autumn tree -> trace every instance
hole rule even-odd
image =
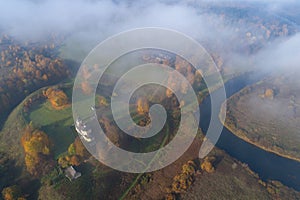
[[[68,104],[69,101],[67,96],[62,90],[53,88],[48,88],[48,89],[44,91],[44,96],[47,97],[53,108],[58,109],[59,109]]]
[[[78,155],[74,155],[72,156],[71,156],[69,161],[70,165],[76,166],[80,165],[81,161],[80,157]]]
[[[50,84],[54,84],[70,76],[71,73],[67,66],[57,55],[56,49],[49,48],[50,44],[56,45],[58,43],[49,39],[45,41],[34,44],[25,43],[15,40],[11,37],[3,38],[3,35],[0,39],[6,44],[1,46],[1,50],[0,69],[2,73],[0,73],[0,105],[4,105],[0,109],[2,115],[6,114],[28,94],[42,87]],[[14,95],[7,95],[12,94]]]
[[[67,156],[60,156],[58,159],[58,164],[63,168],[67,168],[69,166],[69,162],[67,158]]]
[[[76,137],[74,143],[73,143],[75,148],[76,154],[77,155],[82,156],[80,157],[85,158],[89,156],[89,153],[86,148],[83,144],[79,137]]]
[[[49,138],[46,133],[40,130],[36,129],[34,129],[32,125],[28,125],[25,129],[25,130],[21,138],[21,143],[23,147],[25,154],[25,162],[28,172],[33,175],[39,175],[46,171],[53,166],[50,165],[50,151],[51,143]]]
[[[265,90],[265,92],[264,96],[267,98],[273,99],[274,97],[274,90],[273,89],[269,89],[269,88]]]
[[[142,98],[142,97],[138,99],[137,102],[137,113],[141,115],[144,115],[149,113],[149,103],[147,99],[146,98]]]
[[[92,90],[92,88],[88,82],[87,81],[83,81],[81,84],[81,88],[83,93],[86,94],[91,94]]]
[[[2,190],[2,196],[4,200],[18,200],[22,195],[20,187],[16,185],[12,185],[14,186],[7,187]]]
[[[202,170],[207,172],[210,173],[214,172],[215,170],[215,169],[212,163],[215,161],[215,157],[205,157],[203,162],[202,162],[201,166],[200,166]]]
[[[168,195],[170,198],[175,196],[171,194],[179,194],[184,192],[190,187],[194,180],[194,176],[196,171],[196,165],[193,161],[189,161],[183,165],[182,168],[181,173],[180,173],[173,178],[173,182],[171,188],[170,195]]]
[[[68,147],[68,153],[60,156],[58,159],[58,164],[63,168],[65,168],[69,166],[76,166],[80,165],[85,158],[89,156],[89,154],[85,147],[82,143],[79,137],[76,137],[74,142]]]
[[[109,105],[105,97],[101,96],[96,96],[96,105],[99,106],[108,106]]]
[[[68,148],[68,154],[71,155],[75,155],[76,154],[76,150],[74,144],[72,143]]]

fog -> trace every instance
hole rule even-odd
[[[204,43],[208,42],[205,47],[215,46],[212,48],[222,49],[223,53],[222,55],[229,64],[249,67],[249,57],[236,52],[235,47],[241,44],[232,40],[238,34],[235,29],[249,29],[248,25],[226,23],[214,14],[202,13],[200,8],[209,4],[220,5],[225,5],[238,4],[242,6],[245,4],[249,4],[253,5],[258,4],[268,12],[272,12],[275,14],[290,6],[294,7],[300,5],[297,0],[280,1],[282,0],[236,0],[210,1],[206,0],[196,1],[198,0],[175,1],[169,0],[165,1],[161,0],[151,1],[144,0],[136,1],[90,0],[89,1],[79,0],[70,1],[66,0],[0,0],[0,28],[4,32],[14,37],[19,40],[30,40],[37,41],[51,34],[58,34],[69,35],[70,40],[65,43],[68,45],[75,41],[86,53],[97,44],[106,38],[112,35],[129,29],[143,27],[161,27],[174,29],[180,31],[189,35]],[[267,66],[277,67],[284,66],[286,69],[286,63],[295,67],[299,60],[299,56],[297,56],[297,49],[300,45],[299,35],[296,35],[286,41],[278,41],[268,45],[265,49],[260,50],[254,57],[255,63],[258,68],[265,68]],[[215,27],[221,27],[222,32]],[[209,43],[213,41],[217,42]]]
[[[257,55],[256,64],[263,70],[280,70],[277,72],[283,72],[287,70],[289,70],[293,72],[300,72],[300,35],[299,33],[289,38],[288,40],[279,42],[275,42],[264,49]]]

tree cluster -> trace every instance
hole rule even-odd
[[[54,109],[60,109],[62,108],[69,103],[69,101],[67,95],[62,90],[55,88],[51,87],[49,88],[43,92],[44,96],[48,99]]]
[[[214,160],[215,162],[215,157],[205,157],[202,163],[201,162],[201,166],[200,166],[202,170],[208,172],[208,173],[212,173],[216,170],[215,169],[213,165]]]
[[[70,75],[70,70],[58,56],[55,47],[55,43],[51,44],[46,44],[38,43],[32,44],[26,43],[28,44],[19,43],[8,36],[5,35],[0,38],[0,57],[1,55],[0,64],[0,112],[3,113],[10,111],[11,108],[16,105],[27,95],[33,91],[47,85],[56,83],[64,79]]]
[[[25,129],[25,130],[21,138],[21,143],[23,147],[25,154],[25,162],[27,169],[27,171],[31,174],[35,176],[39,176],[44,174],[51,170],[54,166],[53,160],[51,156],[51,147],[52,145],[49,138],[46,133],[40,130],[33,128],[32,125],[28,125]]]
[[[81,164],[84,160],[85,159],[89,156],[89,152],[87,151],[85,147],[81,141],[79,137],[76,137],[74,142],[68,147],[68,151],[67,154],[60,156],[58,160],[58,164],[63,168],[65,168],[69,166],[77,166]]]
[[[189,187],[191,186],[194,181],[197,167],[196,168],[196,164],[192,161],[190,160],[182,166],[182,169],[180,173],[176,175],[173,179],[173,182],[171,186],[171,189],[167,189],[168,191],[168,192],[165,197],[165,199],[170,200],[174,200],[182,193],[186,192]]]

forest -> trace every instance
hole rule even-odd
[[[0,50],[1,54],[0,65],[0,110],[2,121],[4,120],[11,109],[23,100],[27,95],[44,86],[51,85],[67,79],[71,75],[71,71],[62,59],[58,55],[58,44],[60,39],[54,37],[44,42],[35,43],[23,42],[19,42],[8,36],[9,35],[2,34],[0,41]]]

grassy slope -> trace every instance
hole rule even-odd
[[[71,108],[71,106],[61,110],[54,110],[47,100],[38,102],[32,106],[28,114],[23,113],[23,108],[24,102],[43,91],[47,87],[45,87],[29,95],[22,103],[17,106],[9,116],[3,128],[0,133],[0,150],[8,153],[10,159],[16,160],[17,165],[22,168],[22,175],[18,178],[23,178],[28,181],[32,177],[27,173],[24,161],[24,156],[23,149],[20,143],[22,133],[26,125],[31,121],[32,121],[34,125],[47,133],[54,144],[53,148],[55,157],[64,152],[67,151],[68,146],[74,141],[75,135],[70,127],[73,123]],[[85,169],[91,164],[86,164],[78,170],[84,175],[77,181],[71,182],[63,176],[60,178],[58,174],[45,180],[57,180],[54,185],[49,186],[48,183],[42,183],[39,193],[40,199],[83,199],[88,196],[85,193],[85,189],[90,188],[94,190],[90,195],[100,195],[96,190],[96,186],[91,187],[92,182],[95,181],[96,177],[103,176],[106,180],[111,171],[112,170],[106,170],[95,171],[93,166],[91,169]],[[109,184],[103,183],[98,188],[104,193]],[[65,90],[69,97],[72,91]]]
[[[47,133],[55,145],[54,152],[54,156],[56,157],[60,154],[66,151],[69,145],[74,141],[75,137],[75,133],[73,129],[71,129],[73,122],[71,106],[61,110],[57,110],[53,109],[48,101],[46,101],[33,107],[29,115],[28,120],[33,122],[34,126],[39,127],[45,132]]]
[[[24,159],[23,149],[22,148],[20,144],[20,140],[22,135],[22,132],[27,123],[24,117],[23,109],[23,105],[25,101],[39,93],[42,90],[38,90],[27,97],[12,111],[4,125],[3,128],[0,133],[0,150],[8,153],[8,154],[11,159],[15,159],[17,163],[19,166],[23,165]]]
[[[46,87],[36,91],[25,98],[23,102],[17,106],[9,116],[5,123],[3,128],[0,133],[0,150],[8,153],[9,156],[17,162],[17,165],[22,166],[24,165],[24,155],[22,146],[20,145],[20,141],[24,127],[32,120],[35,126],[40,128],[48,134],[50,138],[55,144],[54,152],[55,156],[67,150],[68,145],[72,143],[75,137],[71,128],[70,127],[73,123],[72,115],[71,111],[71,107],[66,107],[68,108],[59,111],[52,109],[48,102],[39,103],[33,106],[29,114],[25,114],[23,111],[23,104],[29,99],[42,92]]]

